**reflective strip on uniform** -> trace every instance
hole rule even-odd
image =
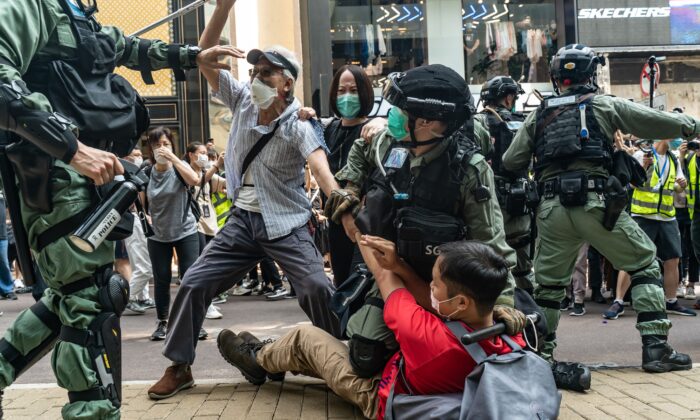
[[[632,206],[637,206],[645,208],[654,210],[654,214],[657,210],[657,208],[661,211],[669,211],[675,210],[673,206],[664,205],[663,203],[659,206],[658,202],[656,203],[649,203],[633,199],[632,202]],[[638,213],[639,212],[633,211],[634,213]]]

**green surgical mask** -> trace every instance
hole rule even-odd
[[[343,94],[345,95],[338,96],[336,102],[337,108],[342,118],[352,119],[357,117],[360,111],[361,106],[359,96],[358,94]]]
[[[396,107],[394,107],[389,110],[388,115],[388,133],[395,139],[400,141],[407,137],[409,134],[406,128],[406,124],[408,121],[408,115],[403,111]]]

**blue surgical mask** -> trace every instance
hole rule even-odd
[[[348,93],[337,97],[336,104],[341,117],[348,119],[352,119],[357,117],[360,111],[361,106],[359,96],[358,94],[352,94]]]
[[[675,149],[679,148],[683,141],[681,138],[678,138],[671,140],[669,143],[670,148]]]
[[[408,115],[403,111],[397,107],[394,107],[389,110],[388,115],[388,133],[395,139],[400,141],[407,137],[409,134],[406,129],[406,125],[408,121]]]

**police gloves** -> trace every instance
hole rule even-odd
[[[506,335],[512,336],[520,333],[524,329],[527,319],[524,313],[514,308],[502,305],[496,305],[493,310],[493,316],[495,321],[502,322],[506,325]]]
[[[329,218],[334,222],[338,224],[342,223],[342,215],[351,211],[354,217],[360,209],[360,192],[358,188],[348,185],[346,188],[333,190],[325,205],[324,212],[325,216]]]

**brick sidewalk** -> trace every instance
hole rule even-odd
[[[156,402],[147,398],[146,391],[150,383],[127,384],[124,388],[124,403],[121,417],[126,420],[147,419],[323,419],[361,419],[362,415],[350,405],[341,400],[326,388],[321,381],[306,377],[289,375],[285,383],[269,382],[259,388],[246,383],[203,383],[172,398]],[[700,418],[700,364],[690,371],[653,375],[644,373],[638,369],[623,369],[596,371],[593,375],[592,390],[585,394],[564,392],[560,418],[564,420],[573,419],[679,419]],[[66,400],[64,391],[54,386],[16,386],[5,391],[5,419],[60,419],[60,410]]]

